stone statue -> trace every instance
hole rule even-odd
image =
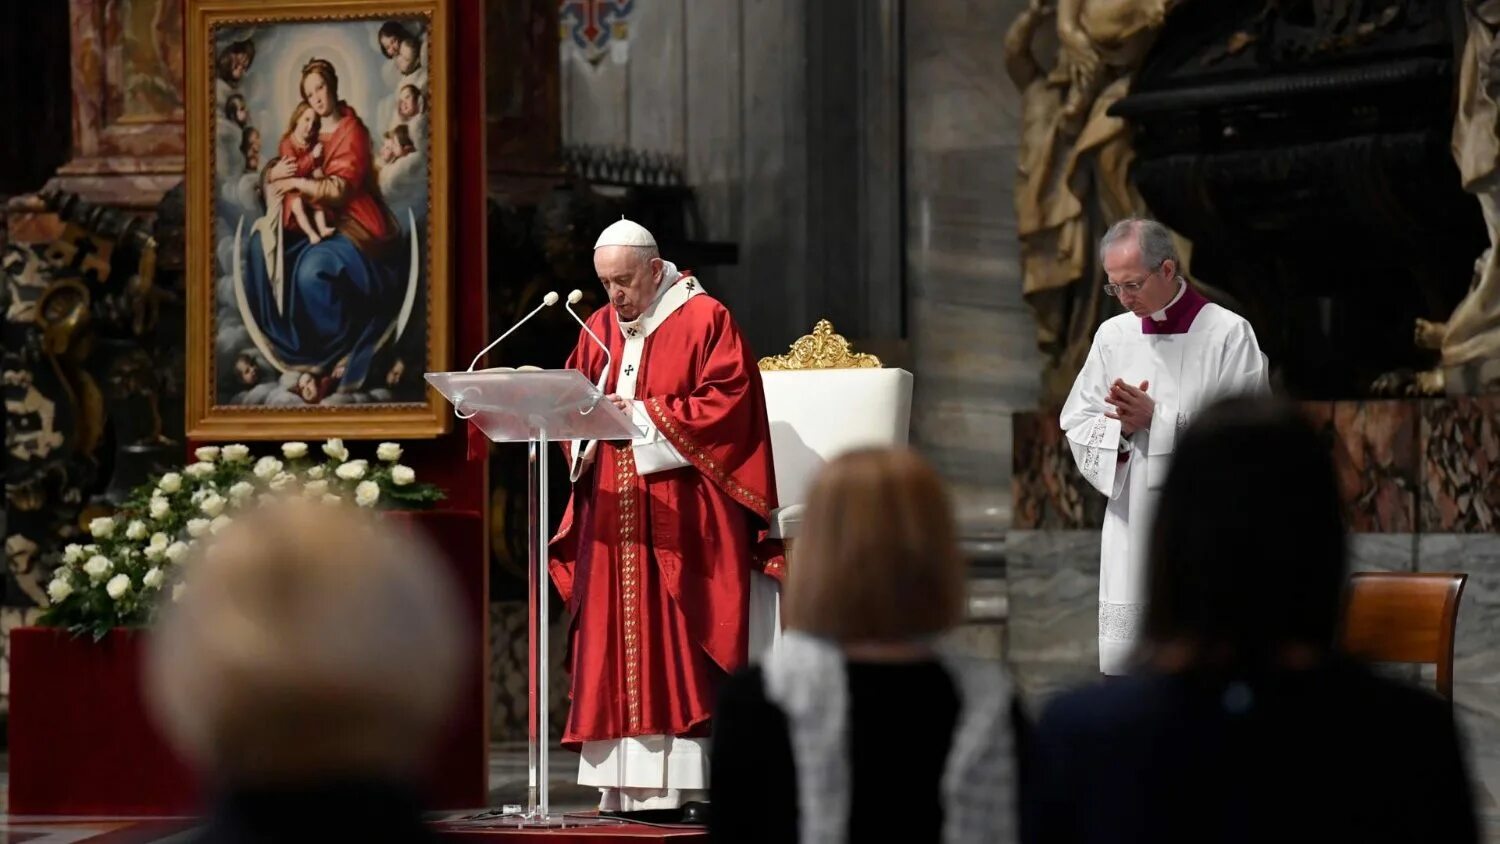
[[[1011,25],[1005,40],[1006,69],[1022,95],[1022,132],[1015,199],[1022,254],[1023,294],[1033,311],[1043,354],[1042,404],[1060,404],[1082,364],[1106,305],[1101,271],[1094,254],[1098,238],[1115,220],[1147,212],[1143,201],[1127,178],[1132,152],[1127,123],[1106,113],[1124,96],[1169,11],[1179,0],[1054,0],[1033,0]],[[1041,23],[1055,18],[1058,52],[1050,68],[1036,56],[1034,43]]]
[[[1500,46],[1495,39],[1500,29],[1500,0],[1464,0],[1467,34],[1459,69],[1458,104],[1451,144],[1465,190],[1477,196],[1492,245],[1476,259],[1471,287],[1445,323],[1417,319],[1414,338],[1417,347],[1441,353],[1437,367],[1420,373],[1398,372],[1381,376],[1372,387],[1376,393],[1417,395],[1464,394],[1500,391],[1500,250],[1495,249],[1500,240]]]

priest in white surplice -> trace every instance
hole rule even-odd
[[[1099,665],[1105,675],[1126,674],[1144,610],[1148,542],[1154,502],[1164,480],[1177,436],[1190,423],[1193,413],[1226,394],[1268,391],[1267,361],[1247,320],[1207,300],[1184,281],[1169,230],[1153,220],[1127,219],[1113,225],[1101,241],[1099,257],[1108,279],[1106,290],[1130,310],[1103,323],[1059,417],[1082,477],[1109,498],[1102,530],[1099,605]]]

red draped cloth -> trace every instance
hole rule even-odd
[[[371,136],[366,126],[352,107],[341,101],[338,105],[342,118],[334,129],[321,135],[320,140],[324,148],[322,165],[326,178],[341,178],[347,187],[335,201],[321,203],[330,213],[329,222],[359,244],[379,244],[399,234],[396,221],[380,197],[374,164]]]
[[[566,745],[644,735],[707,736],[718,681],[747,663],[749,575],[756,569],[779,578],[785,565],[781,543],[768,538],[769,517],[776,504],[768,420],[759,369],[737,326],[721,303],[702,293],[687,300],[645,339],[634,397],[691,466],[638,476],[629,442],[600,442],[591,467],[578,479],[551,548],[551,574],[574,619],[570,636],[571,708],[563,738]],[[614,363],[605,390],[614,391],[625,342],[611,307],[595,312],[587,323],[610,348]],[[567,363],[597,383],[606,357],[588,336],[582,333]]]

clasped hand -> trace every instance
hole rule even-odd
[[[605,398],[615,405],[619,410],[629,416],[632,412],[631,408],[632,400],[624,398],[617,394],[609,394]]]
[[[1149,381],[1144,381],[1137,387],[1129,385],[1120,379],[1115,379],[1106,402],[1115,409],[1105,413],[1108,418],[1120,420],[1122,433],[1126,436],[1132,435],[1138,430],[1149,429],[1154,411],[1154,400],[1145,392],[1149,386]]]

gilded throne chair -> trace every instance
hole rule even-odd
[[[785,542],[788,566],[795,565],[794,545],[801,528],[804,503],[812,480],[827,462],[846,452],[864,447],[904,445],[908,442],[913,376],[904,369],[883,367],[874,355],[853,352],[850,343],[825,320],[818,321],[812,333],[797,340],[786,354],[762,358],[759,362],[767,405],[779,508],[772,513],[771,535]],[[779,636],[779,593],[771,580],[757,576],[752,585],[752,595],[763,607],[766,602],[777,605],[774,615],[751,612],[751,659],[765,655]]]

